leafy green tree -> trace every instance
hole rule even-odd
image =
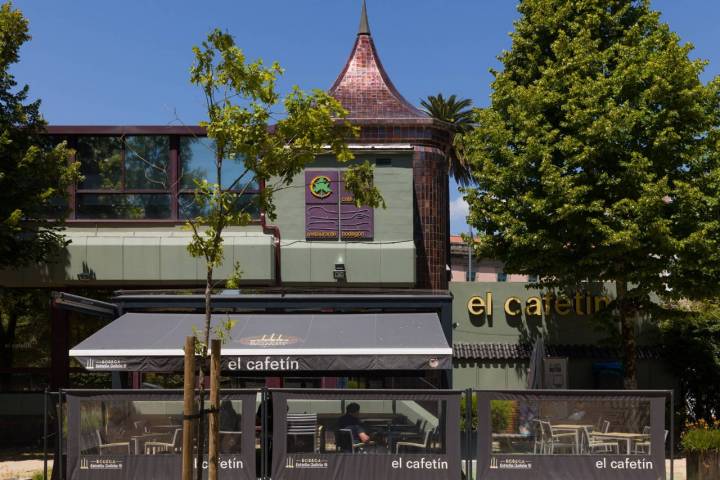
[[[686,408],[685,415],[687,420],[697,421],[702,419],[712,424],[713,419],[720,410],[720,300],[716,299],[709,301],[673,301],[655,313],[662,317],[660,328],[663,335],[667,358],[683,359],[670,363],[680,383],[683,398],[681,404]]]
[[[437,96],[431,95],[421,101],[422,109],[435,119],[448,123],[454,129],[453,139],[446,152],[448,160],[448,172],[459,185],[467,186],[472,179],[467,161],[458,142],[454,139],[459,139],[461,135],[471,130],[474,124],[474,113],[472,109],[472,99],[460,99],[454,94],[446,99],[440,92]]]
[[[291,185],[295,177],[321,153],[333,153],[340,163],[352,160],[353,156],[345,140],[356,135],[356,129],[342,119],[348,115],[339,102],[324,92],[317,90],[307,94],[296,87],[282,99],[276,89],[276,78],[284,72],[277,63],[267,66],[260,60],[249,63],[229,34],[214,30],[200,46],[194,48],[195,61],[191,69],[191,82],[201,88],[206,101],[208,120],[202,123],[215,147],[215,178],[213,184],[206,179],[196,181],[195,197],[199,214],[186,222],[193,233],[188,249],[192,256],[204,259],[206,266],[205,308],[205,325],[198,346],[199,358],[206,359],[211,333],[212,292],[214,287],[214,270],[223,263],[223,232],[227,227],[248,225],[251,221],[251,211],[259,209],[273,220],[275,212],[273,199],[276,192]],[[384,204],[381,194],[373,185],[373,168],[369,162],[349,164],[344,174],[345,185],[355,196],[356,203],[376,207]],[[230,188],[223,189],[222,162],[238,158],[244,159],[244,171],[229,183]],[[237,201],[253,183],[266,185],[253,204]],[[199,376],[202,407],[204,384],[203,363],[201,360]],[[236,285],[242,266],[235,264],[236,275],[228,282]],[[215,330],[215,335],[223,337],[225,329]],[[200,444],[198,455],[205,451]],[[209,460],[217,465],[218,457]],[[279,113],[281,120],[273,121]],[[198,479],[202,472],[198,468]]]
[[[40,101],[28,102],[29,86],[18,87],[14,77],[10,72],[11,66],[19,61],[19,50],[24,43],[29,40],[28,23],[20,11],[13,8],[11,2],[0,5],[0,267],[17,267],[50,259],[68,242],[63,238],[61,220],[66,217],[66,209],[61,206],[67,188],[77,177],[77,165],[69,165],[67,148],[64,143],[53,147],[48,138],[43,136],[47,126],[40,113]]]
[[[503,260],[506,272],[539,275],[542,286],[572,291],[591,281],[614,282],[617,293],[612,310],[621,332],[625,362],[626,388],[636,387],[635,320],[649,309],[651,294],[679,296],[707,295],[718,289],[720,266],[720,170],[718,166],[718,128],[720,124],[720,80],[704,84],[699,79],[706,62],[688,59],[693,46],[681,44],[678,36],[650,8],[648,0],[522,0],[518,6],[521,15],[512,34],[512,49],[499,57],[505,69],[494,72],[492,105],[477,112],[478,127],[463,138],[478,187],[466,190],[471,222],[478,231],[478,255]]]

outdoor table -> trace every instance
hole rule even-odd
[[[584,428],[592,429],[595,425],[571,424],[554,424],[551,425],[553,430],[569,432],[573,432],[575,435],[576,452],[580,455],[581,439],[581,433]]]
[[[593,433],[593,437],[622,441],[626,442],[626,454],[631,454],[631,441],[650,440],[650,434],[635,433],[621,432],[599,432],[597,433]]]

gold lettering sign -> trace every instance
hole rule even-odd
[[[522,312],[521,302],[519,298],[515,297],[510,297],[505,300],[504,309],[505,313],[513,316],[520,315]],[[512,305],[513,303],[517,304],[516,308]]]
[[[549,316],[553,311],[559,316],[567,316],[573,313],[578,316],[591,315],[606,308],[612,300],[607,296],[595,296],[582,292],[577,292],[572,297],[556,296],[549,291],[540,296],[534,296],[527,299],[524,304],[521,298],[513,296],[506,298],[503,304],[505,314],[515,316],[525,313],[526,316]],[[483,315],[492,316],[493,312],[493,292],[486,292],[485,297],[478,295],[470,297],[467,303],[467,311],[474,316],[479,316]]]

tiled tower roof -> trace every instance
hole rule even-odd
[[[343,70],[329,91],[332,96],[339,100],[349,112],[349,119],[404,119],[427,118],[426,114],[416,108],[403,98],[392,83],[382,65],[370,32],[365,3],[363,0],[362,12],[360,26],[356,41],[351,54]]]

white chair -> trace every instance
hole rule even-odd
[[[149,441],[144,443],[144,450],[145,454],[172,453],[179,453],[182,449],[182,428],[176,428],[170,442]]]
[[[395,449],[397,455],[400,451],[400,447],[408,449],[406,448],[414,449],[427,450],[429,446],[431,435],[435,432],[427,429],[424,433],[422,443],[416,442],[412,442],[402,441],[395,443]]]
[[[539,419],[533,419],[533,432],[534,436],[533,451],[534,454],[541,454],[545,452],[545,445],[544,430]]]
[[[122,442],[106,443],[103,435],[100,429],[96,429],[97,447],[100,454],[109,453],[106,451],[110,449],[110,453],[118,453],[118,451],[130,454],[130,442]]]
[[[544,454],[555,454],[555,449],[569,449],[573,454],[577,453],[577,435],[573,432],[556,432],[548,421],[540,421],[543,432],[545,449]]]
[[[614,448],[614,453],[619,453],[619,445],[617,441],[607,440],[595,437],[589,429],[588,427],[583,427],[584,443],[585,453],[612,453]]]
[[[634,444],[634,454],[651,454],[651,443],[650,439],[645,441],[641,441]],[[650,427],[643,427],[643,434],[650,435]],[[668,434],[668,430],[664,430],[664,440],[666,443]]]

